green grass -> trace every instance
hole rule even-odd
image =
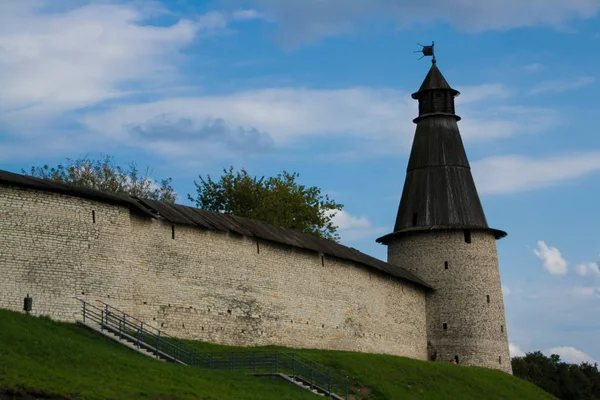
[[[61,398],[96,399],[253,399],[318,399],[319,397],[283,382],[222,371],[215,371],[158,362],[128,349],[87,329],[71,324],[54,322],[47,318],[33,317],[0,309],[0,393],[20,390],[31,393],[42,393]],[[188,345],[203,351],[237,351],[280,350],[297,352],[351,377],[358,399],[550,399],[553,397],[527,382],[498,371],[440,363],[432,363],[391,356],[336,351],[294,350],[271,347],[255,348],[242,348],[187,341]]]

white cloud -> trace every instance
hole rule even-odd
[[[375,239],[377,236],[388,232],[389,228],[383,227],[374,227],[368,217],[364,216],[355,216],[343,210],[335,212],[333,219],[334,224],[338,227],[338,233],[340,236],[342,242],[349,242],[367,238]]]
[[[245,20],[260,19],[265,18],[263,14],[253,9],[241,9],[234,11],[231,15],[232,19],[237,20]]]
[[[494,156],[473,162],[472,169],[479,193],[486,194],[512,193],[537,189],[552,186],[565,181],[575,179],[600,170],[600,152],[588,152],[586,153],[564,155],[542,158],[533,158],[515,155]]]
[[[543,261],[543,266],[550,274],[555,275],[563,275],[567,273],[567,262],[563,258],[560,252],[557,248],[547,246],[544,241],[541,240],[537,242],[537,248],[533,250],[536,257]]]
[[[525,356],[525,352],[519,347],[516,345],[512,343],[509,343],[509,348],[510,358],[519,357]]]
[[[509,295],[510,295],[511,291],[509,287],[503,284],[501,285],[503,296],[506,297]]]
[[[228,26],[231,21],[243,21],[256,19],[260,19],[264,16],[256,10],[250,9],[239,9],[232,12],[216,11],[217,10],[210,11],[198,17],[197,20],[204,30],[210,32],[226,32]]]
[[[582,351],[577,349],[573,347],[563,346],[565,347],[554,347],[543,352],[547,355],[556,354],[560,356],[562,362],[563,361],[569,363],[579,364],[583,362],[594,363],[596,362],[592,357]]]
[[[233,130],[255,131],[269,137],[275,148],[289,147],[301,141],[317,137],[323,140],[339,136],[345,139],[335,151],[349,151],[342,146],[353,146],[350,154],[386,154],[404,152],[410,148],[415,130],[412,120],[417,114],[417,103],[409,97],[407,92],[383,88],[371,88],[361,87],[325,90],[294,87],[285,87],[244,91],[227,95],[174,98],[144,104],[126,105],[103,112],[87,114],[81,122],[92,131],[116,141],[157,148],[165,155],[183,156],[188,152],[196,156],[198,149],[172,139],[178,135],[165,134],[159,144],[157,136],[142,143],[133,135],[129,127],[144,125],[159,118],[173,123],[170,132],[176,132],[180,121],[186,121],[189,141],[198,142],[202,135],[197,134],[210,120],[222,120]],[[465,117],[461,130],[466,141],[473,140],[486,140],[544,129],[554,123],[553,113],[549,111],[515,107],[507,108],[486,104],[493,112],[490,117],[480,110],[481,118]],[[477,114],[472,107],[480,107],[477,91],[469,87],[463,100],[466,104],[463,115],[470,113]],[[511,91],[500,85],[481,85],[492,98],[501,100]]]
[[[469,110],[465,113],[458,113],[464,117],[459,124],[461,135],[466,141],[473,140],[480,140],[512,137],[518,134],[531,134],[543,132],[556,126],[559,122],[558,117],[555,111],[549,109],[532,107],[495,105],[481,109],[477,108]]]
[[[529,72],[535,72],[539,71],[545,67],[542,64],[538,63],[533,63],[531,64],[526,65],[522,68]]]
[[[359,216],[361,217],[354,216],[343,210],[336,212],[333,218],[333,222],[340,229],[363,228],[370,228],[371,224],[370,220],[365,216]]]
[[[130,88],[143,84],[144,92],[159,88],[172,88],[180,77],[177,67],[183,59],[181,50],[192,43],[195,38],[226,31],[229,21],[258,18],[260,14],[253,10],[238,10],[232,13],[213,11],[195,18],[184,18],[169,26],[147,25],[148,18],[171,13],[154,2],[126,4],[89,4],[56,12],[49,12],[41,7],[41,3],[28,1],[24,2],[0,2],[0,111],[4,112],[0,121],[10,125],[34,123],[40,125],[48,124],[44,119],[62,115],[66,112],[95,105],[107,100],[120,98],[136,93]]]
[[[600,287],[575,287],[570,290],[571,295],[575,297],[582,298],[588,298],[592,297],[596,298],[600,298]]]
[[[594,17],[600,8],[600,4],[595,0],[566,1],[562,0],[531,1],[509,0],[488,0],[484,2],[477,0],[428,0],[416,2],[408,0],[305,0],[301,2],[274,0],[253,0],[252,2],[270,18],[278,23],[280,31],[279,38],[282,43],[288,46],[295,46],[324,37],[348,34],[377,21],[383,24],[391,21],[400,29],[414,24],[429,25],[439,21],[449,23],[463,31],[476,32],[491,30],[501,30],[531,26],[549,26],[562,29],[569,21]],[[227,0],[231,3],[243,4],[242,0]]]
[[[93,150],[100,143],[106,148],[127,146],[152,152],[164,157],[196,158],[200,153],[215,156],[238,151],[242,148],[248,152],[290,147],[302,140],[319,137],[323,140],[337,136],[348,138],[337,151],[349,157],[404,152],[410,148],[414,132],[412,120],[417,114],[417,103],[408,96],[409,91],[360,87],[328,90],[288,87],[246,91],[217,96],[173,97],[143,104],[133,104],[127,96],[141,93],[132,89],[142,83],[145,90],[173,96],[173,86],[180,82],[178,67],[183,56],[181,51],[198,37],[227,31],[230,21],[264,18],[263,14],[253,9],[234,9],[230,11],[213,11],[192,19],[183,19],[170,26],[144,26],[147,17],[169,12],[146,3],[120,4],[92,4],[51,13],[42,11],[27,2],[0,3],[0,112],[0,122],[5,133],[13,132],[13,137],[5,141],[0,159],[5,162],[41,154],[60,154]],[[502,102],[513,92],[500,83],[461,88],[463,95],[457,101],[464,106],[458,111],[464,118],[460,128],[465,140],[486,140],[543,130],[557,122],[551,110],[504,106],[487,102],[482,110],[481,98]],[[109,100],[113,101],[101,111],[92,107]],[[77,130],[60,130],[65,126],[77,126]],[[127,98],[128,105],[116,105]]]
[[[560,93],[568,91],[574,91],[592,84],[596,81],[595,77],[587,76],[571,80],[563,80],[549,81],[543,82],[533,87],[528,93],[532,95],[536,94],[555,93]]]
[[[492,101],[499,99],[505,99],[511,96],[515,92],[502,83],[490,83],[488,84],[484,84],[472,86],[457,86],[456,89],[462,94],[456,98],[455,102],[457,106],[480,102],[481,100]]]
[[[591,262],[589,263],[585,263],[579,264],[575,266],[575,269],[579,275],[584,276],[589,276],[587,275],[593,276],[600,277],[600,269],[597,263]]]
[[[38,110],[41,115],[57,113],[91,105],[128,94],[122,86],[130,82],[147,82],[155,85],[171,81],[173,75],[172,60],[177,57],[180,49],[190,43],[202,26],[190,20],[182,20],[168,27],[146,26],[141,23],[157,9],[134,8],[126,5],[106,4],[88,5],[61,13],[42,13],[29,2],[23,2],[33,6],[27,7],[23,6],[17,10],[5,5],[0,9],[0,84],[0,103],[8,121],[25,110],[31,115],[32,109]]]

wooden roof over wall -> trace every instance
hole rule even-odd
[[[289,229],[275,226],[262,221],[207,211],[183,205],[171,204],[153,200],[135,198],[127,195],[109,193],[89,188],[65,184],[48,180],[44,180],[0,170],[0,184],[14,186],[24,187],[37,190],[57,193],[128,207],[131,211],[147,217],[165,220],[175,224],[182,224],[225,233],[229,232],[249,237],[291,246],[321,253],[341,259],[358,263],[403,280],[409,281],[427,289],[433,289],[428,283],[404,268],[392,265],[351,248],[332,241]]]

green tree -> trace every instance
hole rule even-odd
[[[208,174],[206,178],[199,176],[200,182],[194,181],[197,193],[195,198],[188,194],[189,201],[194,201],[198,208],[264,221],[277,226],[284,227],[332,240],[338,241],[337,227],[333,222],[333,217],[337,211],[341,211],[343,206],[330,199],[327,194],[322,194],[320,189],[314,186],[310,187],[298,184],[296,180],[300,174],[284,172],[268,179],[249,176],[245,168],[235,172],[232,167],[223,170],[223,174],[218,181],[213,180]]]
[[[107,156],[99,160],[92,160],[86,156],[75,160],[67,158],[67,165],[60,164],[55,167],[44,165],[40,167],[33,166],[28,173],[23,168],[22,173],[37,178],[51,180],[64,183],[87,187],[103,191],[129,195],[137,197],[163,201],[173,203],[177,200],[177,196],[171,184],[171,178],[162,180],[157,184],[150,176],[151,171],[148,167],[143,175],[133,162],[125,169],[115,164],[113,157]]]
[[[562,400],[600,400],[600,374],[597,364],[592,364],[584,362],[579,365],[562,362],[559,355],[553,354],[548,357],[538,351],[532,353],[528,353],[522,357],[515,357],[511,359],[513,370],[513,375],[529,381]]]

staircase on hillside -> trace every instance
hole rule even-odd
[[[206,353],[188,348],[178,339],[125,313],[99,300],[96,306],[77,298],[82,304],[81,319],[77,323],[95,331],[137,352],[164,362],[171,362],[187,366],[214,369],[226,369],[232,371],[245,371],[249,375],[277,377],[319,395],[339,400],[348,400],[348,379],[305,357],[294,353],[276,352],[230,352]]]

